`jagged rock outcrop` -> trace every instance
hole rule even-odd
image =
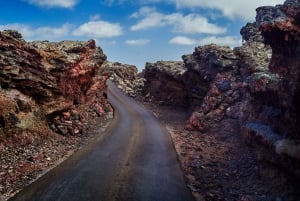
[[[164,105],[168,105],[185,106],[187,105],[187,94],[185,89],[185,85],[183,76],[186,71],[186,69],[183,62],[179,61],[159,61],[155,63],[146,63],[144,74],[145,81],[145,85],[143,91],[146,100],[149,101]]]
[[[241,31],[244,41],[243,45],[234,49],[233,53],[236,63],[229,63],[229,70],[218,71],[223,65],[223,60],[227,56],[213,56],[218,61],[210,62],[204,47],[199,47],[200,54],[195,51],[192,55],[201,54],[200,59],[190,55],[191,63],[200,73],[202,78],[210,78],[209,89],[199,108],[192,115],[185,128],[199,130],[204,132],[208,129],[218,127],[218,122],[225,118],[233,118],[238,119],[246,142],[254,148],[262,165],[262,171],[270,175],[274,172],[282,183],[291,184],[285,186],[287,191],[295,192],[295,184],[299,183],[300,173],[299,158],[300,154],[299,133],[299,103],[299,69],[300,65],[299,61],[300,49],[299,43],[300,29],[299,19],[300,13],[300,1],[286,1],[283,5],[263,7],[257,9],[256,25],[248,23]],[[215,84],[224,80],[228,89],[233,89],[234,93],[225,93]],[[227,74],[231,79],[224,78]],[[261,32],[262,37],[257,34]]]
[[[272,94],[267,101],[270,105],[271,99],[275,110],[280,110],[278,122],[271,123],[274,129],[290,137],[300,139],[299,127],[300,119],[300,109],[299,105],[300,95],[300,62],[299,58],[300,52],[300,21],[299,23],[300,15],[300,1],[295,1],[287,0],[283,5],[279,5],[275,7],[261,7],[257,9],[257,15],[256,19],[266,43],[271,46],[273,53],[269,68],[272,74],[277,77],[276,82],[273,82],[274,88],[260,93],[272,93]]]
[[[201,130],[217,125],[212,122],[217,122],[228,116],[235,118],[243,117],[247,118],[242,109],[246,104],[243,100],[247,86],[255,87],[255,80],[262,80],[261,77],[265,75],[272,77],[273,74],[269,71],[268,67],[272,53],[270,46],[264,44],[264,41],[258,29],[257,23],[249,23],[240,30],[244,41],[243,46],[232,49],[230,47],[220,46],[213,44],[197,47],[193,53],[182,56],[184,62],[164,61],[159,61],[155,63],[146,63],[144,95],[151,98],[151,100],[157,103],[179,106],[183,106],[189,108],[197,108],[195,112],[188,122],[186,127],[190,129],[195,128]],[[264,86],[260,84],[258,86]]]
[[[259,155],[262,163],[268,163],[279,169],[290,176],[291,182],[299,182],[300,176],[300,142],[300,129],[299,125],[300,121],[300,109],[299,105],[300,99],[300,64],[299,60],[300,50],[300,25],[299,21],[300,11],[300,1],[294,0],[288,0],[282,5],[262,7],[257,9],[256,21],[266,44],[272,48],[272,56],[268,71],[256,73],[249,77],[249,84],[247,110],[248,115],[244,133],[247,139],[250,143],[254,141],[257,143],[252,143]]]
[[[146,67],[144,73],[145,81],[145,85],[143,91],[146,101],[151,101],[163,105],[176,106],[180,107],[187,108],[199,105],[202,101],[206,94],[208,90],[209,86],[209,77],[201,77],[201,73],[194,64],[195,64],[194,55],[184,55],[184,62],[180,61],[159,61],[155,63],[146,63]]]
[[[211,126],[217,125],[216,123],[223,119],[226,113],[234,103],[241,99],[241,88],[243,84],[238,72],[238,65],[239,59],[231,48],[224,46],[219,46],[213,44],[195,48],[194,54],[183,56],[183,59],[190,72],[191,71],[198,73],[198,80],[202,80],[202,88],[207,89],[202,91],[202,100],[198,102],[198,107],[186,124],[186,129],[196,129],[202,131],[206,130]]]
[[[31,182],[42,172],[64,158],[92,136],[90,131],[103,122],[107,113],[112,110],[106,98],[106,81],[109,75],[99,74],[102,68],[102,64],[106,61],[106,57],[100,48],[96,47],[95,40],[85,41],[64,41],[56,43],[45,41],[27,42],[23,40],[21,34],[16,31],[8,30],[0,32],[0,161],[0,200],[10,196]]]
[[[139,73],[137,67],[133,65],[123,64],[122,64],[118,62],[108,62],[108,61],[104,63],[103,68],[102,70],[101,68],[101,74],[105,73],[104,72],[110,76],[110,79],[114,81],[119,89],[120,89],[125,93],[131,97],[135,97],[140,94],[141,94],[143,86],[144,86],[144,80],[143,76]]]
[[[249,104],[246,95],[247,89],[254,90],[257,88],[272,88],[277,79],[276,75],[270,71],[268,67],[272,53],[270,46],[265,45],[256,23],[248,23],[241,31],[244,41],[243,46],[232,49],[228,47],[217,46],[213,44],[195,48],[194,53],[189,55],[183,55],[183,63],[179,62],[166,62],[161,61],[153,64],[149,63],[146,65],[145,76],[146,81],[144,91],[151,97],[153,101],[172,105],[198,108],[188,121],[186,127],[192,129],[204,130],[210,127],[217,126],[216,122],[218,122],[225,117],[240,119],[249,119],[248,111],[244,109]]]
[[[83,113],[75,112],[83,105],[88,104],[91,110],[100,115],[105,113],[102,107],[106,104],[103,94],[106,88],[105,82],[108,77],[98,75],[99,70],[106,57],[100,48],[96,47],[95,41],[91,40],[87,42],[75,41],[64,41],[57,43],[53,43],[46,41],[27,42],[23,40],[21,34],[15,31],[8,30],[0,33],[0,80],[2,100],[4,103],[0,105],[5,112],[1,113],[0,119],[1,125],[1,132],[7,133],[11,129],[21,128],[25,121],[33,121],[40,120],[41,122],[48,123],[53,130],[64,135],[74,135],[82,132],[84,128],[83,123],[88,120]],[[11,105],[9,110],[3,105]]]
[[[264,40],[260,32],[259,32],[257,24],[255,22],[253,23],[248,23],[243,27],[241,28],[240,33],[244,42],[264,42]]]
[[[238,64],[239,68],[239,72],[245,81],[247,77],[252,74],[262,72],[269,72],[268,68],[272,54],[272,51],[270,47],[264,43],[264,41],[256,23],[247,23],[241,30],[240,32],[244,41],[243,45],[239,47],[234,48],[234,52],[239,58],[239,62]]]

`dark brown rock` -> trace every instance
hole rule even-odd
[[[299,146],[300,135],[299,131],[300,115],[299,109],[300,93],[300,65],[299,61],[300,49],[300,26],[299,22],[300,10],[300,2],[296,0],[292,1],[287,0],[283,5],[261,7],[257,9],[256,21],[266,44],[272,49],[272,55],[269,66],[263,70],[254,72],[248,79],[248,86],[246,104],[247,122],[243,133],[248,144],[253,146],[259,157],[263,173],[269,177],[276,174],[278,178],[282,177],[293,186],[286,187],[286,189],[294,189],[298,185],[300,178],[299,165],[300,155]]]
[[[143,93],[144,93],[146,100],[160,104],[165,105],[169,105],[187,107],[187,92],[185,88],[184,77],[186,70],[183,62],[177,61],[159,61],[155,63],[146,63],[145,72],[144,70],[145,76],[145,84]]]
[[[286,1],[283,5],[279,5],[275,7],[261,7],[257,9],[257,22],[259,25],[263,36],[267,44],[271,46],[273,54],[269,68],[272,73],[278,75],[278,80],[277,89],[273,96],[274,100],[272,104],[276,108],[280,109],[281,113],[279,120],[280,123],[272,122],[271,125],[285,135],[298,139],[300,138],[299,130],[300,116],[300,108],[298,103],[300,99],[300,65],[299,61],[300,49],[300,25],[299,21],[300,11],[300,5],[299,1]]]

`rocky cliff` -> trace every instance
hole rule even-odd
[[[299,167],[300,157],[300,146],[299,142],[300,138],[299,128],[300,112],[299,114],[300,86],[299,74],[300,64],[299,60],[300,52],[300,25],[299,21],[300,13],[300,2],[295,0],[288,0],[282,5],[278,5],[274,7],[261,7],[257,9],[256,21],[266,44],[272,48],[272,57],[269,65],[266,71],[256,73],[250,76],[248,85],[247,96],[247,122],[245,128],[246,139],[250,140],[260,156],[262,163],[266,164],[270,164],[284,172],[290,176],[291,182],[299,182],[300,176]]]
[[[300,24],[299,20],[300,14],[300,2],[287,0],[283,5],[279,5],[275,7],[261,7],[257,9],[256,21],[260,28],[266,44],[271,46],[273,53],[269,67],[270,74],[264,76],[264,78],[266,83],[259,88],[250,84],[250,92],[253,97],[253,105],[262,105],[269,108],[269,109],[273,115],[266,114],[266,107],[258,108],[254,106],[256,111],[257,111],[256,116],[251,117],[267,124],[273,127],[273,129],[285,136],[298,139],[300,138],[299,128],[300,112],[299,102],[300,98],[300,62],[299,58],[300,54]]]
[[[46,41],[30,42],[25,42],[19,32],[8,30],[0,33],[0,159],[0,194],[7,192],[13,192],[32,179],[37,173],[63,157],[69,151],[75,149],[74,140],[79,144],[81,138],[86,136],[89,128],[93,122],[99,124],[97,117],[103,116],[111,109],[105,97],[107,75],[99,74],[102,65],[106,58],[101,49],[97,47],[94,40],[86,41],[65,41],[54,43]]]

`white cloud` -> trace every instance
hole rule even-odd
[[[187,33],[195,34],[199,33],[214,34],[219,34],[224,33],[228,30],[224,27],[220,27],[214,24],[208,22],[207,18],[200,16],[196,14],[191,14],[184,16],[180,14],[173,14],[175,15],[171,15],[167,16],[167,19],[172,23],[174,23],[174,32]]]
[[[49,40],[54,41],[52,40],[62,39],[67,37],[70,38],[70,33],[74,36],[83,36],[91,38],[109,38],[114,36],[118,36],[122,34],[122,29],[120,25],[107,22],[103,21],[90,21],[74,29],[74,25],[66,23],[59,27],[55,27],[45,26],[34,28],[26,24],[21,24],[17,23],[13,24],[0,25],[0,30],[4,30],[8,29],[17,30],[23,35],[24,39],[31,41],[34,40]]]
[[[171,26],[173,28],[172,31],[177,33],[194,34],[204,33],[207,34],[219,34],[224,33],[228,30],[224,27],[221,27],[215,24],[208,22],[208,19],[202,16],[195,14],[184,15],[180,13],[166,14],[161,13],[157,12],[154,8],[144,7],[137,12],[132,14],[131,18],[141,18],[139,22],[130,28],[132,31],[143,30],[148,29],[154,27]]]
[[[80,0],[25,0],[28,2],[35,5],[45,7],[55,7],[70,8],[74,7],[78,2]]]
[[[250,0],[252,1],[246,0],[192,0],[160,0],[170,3],[174,3],[177,7],[178,8],[188,8],[195,9],[196,7],[200,8],[211,9],[215,9],[221,11],[223,15],[231,19],[239,18],[240,19],[247,21],[254,21],[255,19],[255,9],[260,6],[265,6],[269,5],[272,6],[283,3],[283,0]]]
[[[168,42],[172,44],[183,45],[194,45],[198,44],[198,41],[194,39],[183,36],[177,36],[173,38]]]
[[[15,24],[0,25],[0,30],[10,29],[15,30],[16,30],[21,33],[26,40],[54,40],[63,37],[67,36],[70,32],[73,26],[67,23],[59,27],[51,27],[47,26],[35,28],[33,28],[28,25],[15,23]]]
[[[142,7],[139,11],[139,12],[134,13],[130,16],[133,18],[143,18],[137,24],[132,26],[130,29],[133,31],[141,30],[146,29],[153,27],[165,26],[165,22],[163,21],[164,17],[164,15],[157,12],[156,12],[154,8],[144,7]]]
[[[72,32],[74,36],[86,36],[94,38],[107,38],[122,35],[123,31],[122,32],[122,27],[117,23],[112,23],[104,21],[99,20],[97,21],[91,21],[83,24],[76,29]]]
[[[126,40],[125,43],[129,45],[145,45],[149,43],[150,41],[151,40],[143,39],[137,39],[135,40]]]
[[[205,45],[213,43],[219,45],[223,45],[233,47],[240,46],[242,43],[241,39],[231,36],[225,36],[221,37],[213,36],[206,37],[198,40],[196,39],[183,36],[176,36],[169,41],[169,43],[173,44],[182,45]]]

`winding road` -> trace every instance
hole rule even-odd
[[[191,194],[185,185],[182,173],[170,137],[153,116],[152,114],[122,93],[111,81],[108,81],[108,99],[115,109],[114,119],[104,133],[91,144],[78,151],[65,161],[30,185],[8,201],[190,201],[194,200]]]

